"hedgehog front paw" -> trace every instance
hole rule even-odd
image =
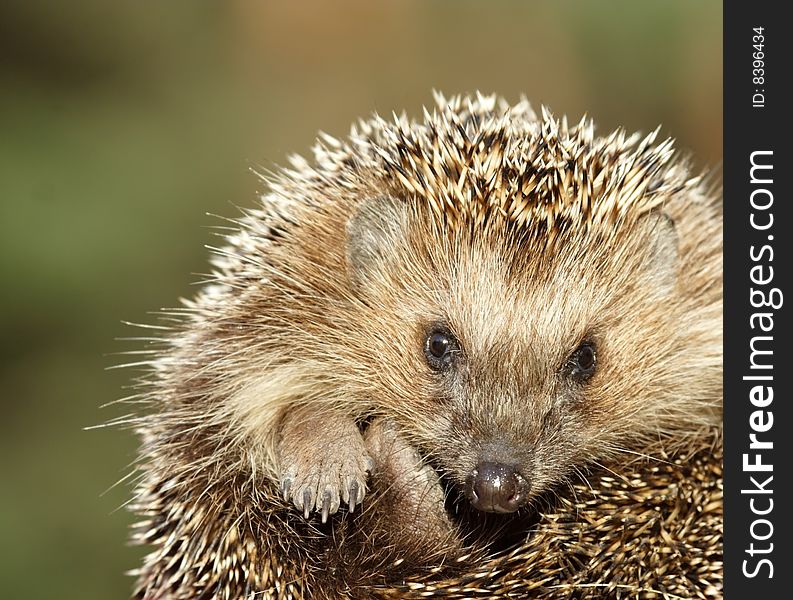
[[[352,420],[340,423],[338,418],[307,417],[291,414],[282,422],[279,459],[281,468],[280,487],[284,500],[292,502],[307,519],[313,511],[319,512],[323,523],[345,503],[351,513],[361,503],[366,492],[367,477],[374,464],[366,450],[363,438]]]
[[[378,501],[387,509],[389,521],[394,524],[392,532],[399,531],[398,543],[404,544],[406,540],[412,539],[423,548],[435,543],[449,551],[455,548],[462,548],[462,540],[445,507],[445,494],[437,473],[430,465],[426,464],[417,448],[409,442],[394,422],[384,418],[377,418],[369,426],[364,437],[368,448],[375,461],[373,486],[384,494]]]

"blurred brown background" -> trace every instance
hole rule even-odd
[[[445,92],[494,91],[514,101],[521,94],[577,119],[587,111],[604,131],[619,125],[648,132],[659,123],[705,166],[719,166],[722,138],[722,18],[720,1],[613,2],[282,2],[18,2],[5,0],[0,8],[0,329],[2,333],[0,443],[0,588],[3,598],[127,598],[132,582],[123,572],[136,566],[142,551],[126,546],[126,529],[132,518],[122,507],[130,492],[123,484],[101,494],[127,472],[137,444],[129,432],[112,429],[85,432],[83,428],[125,413],[127,407],[98,407],[122,396],[131,372],[103,369],[124,359],[111,354],[131,347],[113,339],[138,334],[120,321],[152,322],[149,312],[195,292],[196,273],[206,272],[203,244],[213,242],[209,227],[221,223],[204,213],[236,216],[235,205],[253,205],[259,184],[247,167],[283,163],[288,152],[306,153],[318,129],[342,136],[356,117],[404,109],[417,116],[435,88]]]

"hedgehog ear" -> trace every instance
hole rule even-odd
[[[660,211],[653,211],[640,219],[645,223],[649,236],[646,259],[649,274],[658,282],[662,284],[662,288],[670,290],[674,287],[677,279],[677,272],[679,255],[677,230],[673,219],[665,213]]]
[[[347,238],[347,259],[350,276],[355,281],[364,281],[387,254],[392,253],[397,242],[404,237],[404,230],[406,225],[407,209],[406,203],[390,196],[383,195],[363,200],[359,205],[347,224],[346,230]]]

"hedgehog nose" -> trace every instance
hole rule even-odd
[[[520,474],[514,466],[490,462],[484,462],[477,465],[467,481],[467,494],[473,506],[481,511],[507,513],[515,511],[525,504],[528,499],[530,488],[530,482]]]

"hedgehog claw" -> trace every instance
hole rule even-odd
[[[354,513],[355,508],[358,503],[359,499],[358,500],[359,487],[357,481],[352,481],[349,487],[348,496],[348,509],[350,513]]]
[[[282,482],[280,488],[284,500],[289,500],[289,493],[292,483],[292,478],[285,478]]]
[[[331,506],[331,494],[330,490],[326,490],[322,503],[321,512],[321,521],[323,524],[327,522]]]

